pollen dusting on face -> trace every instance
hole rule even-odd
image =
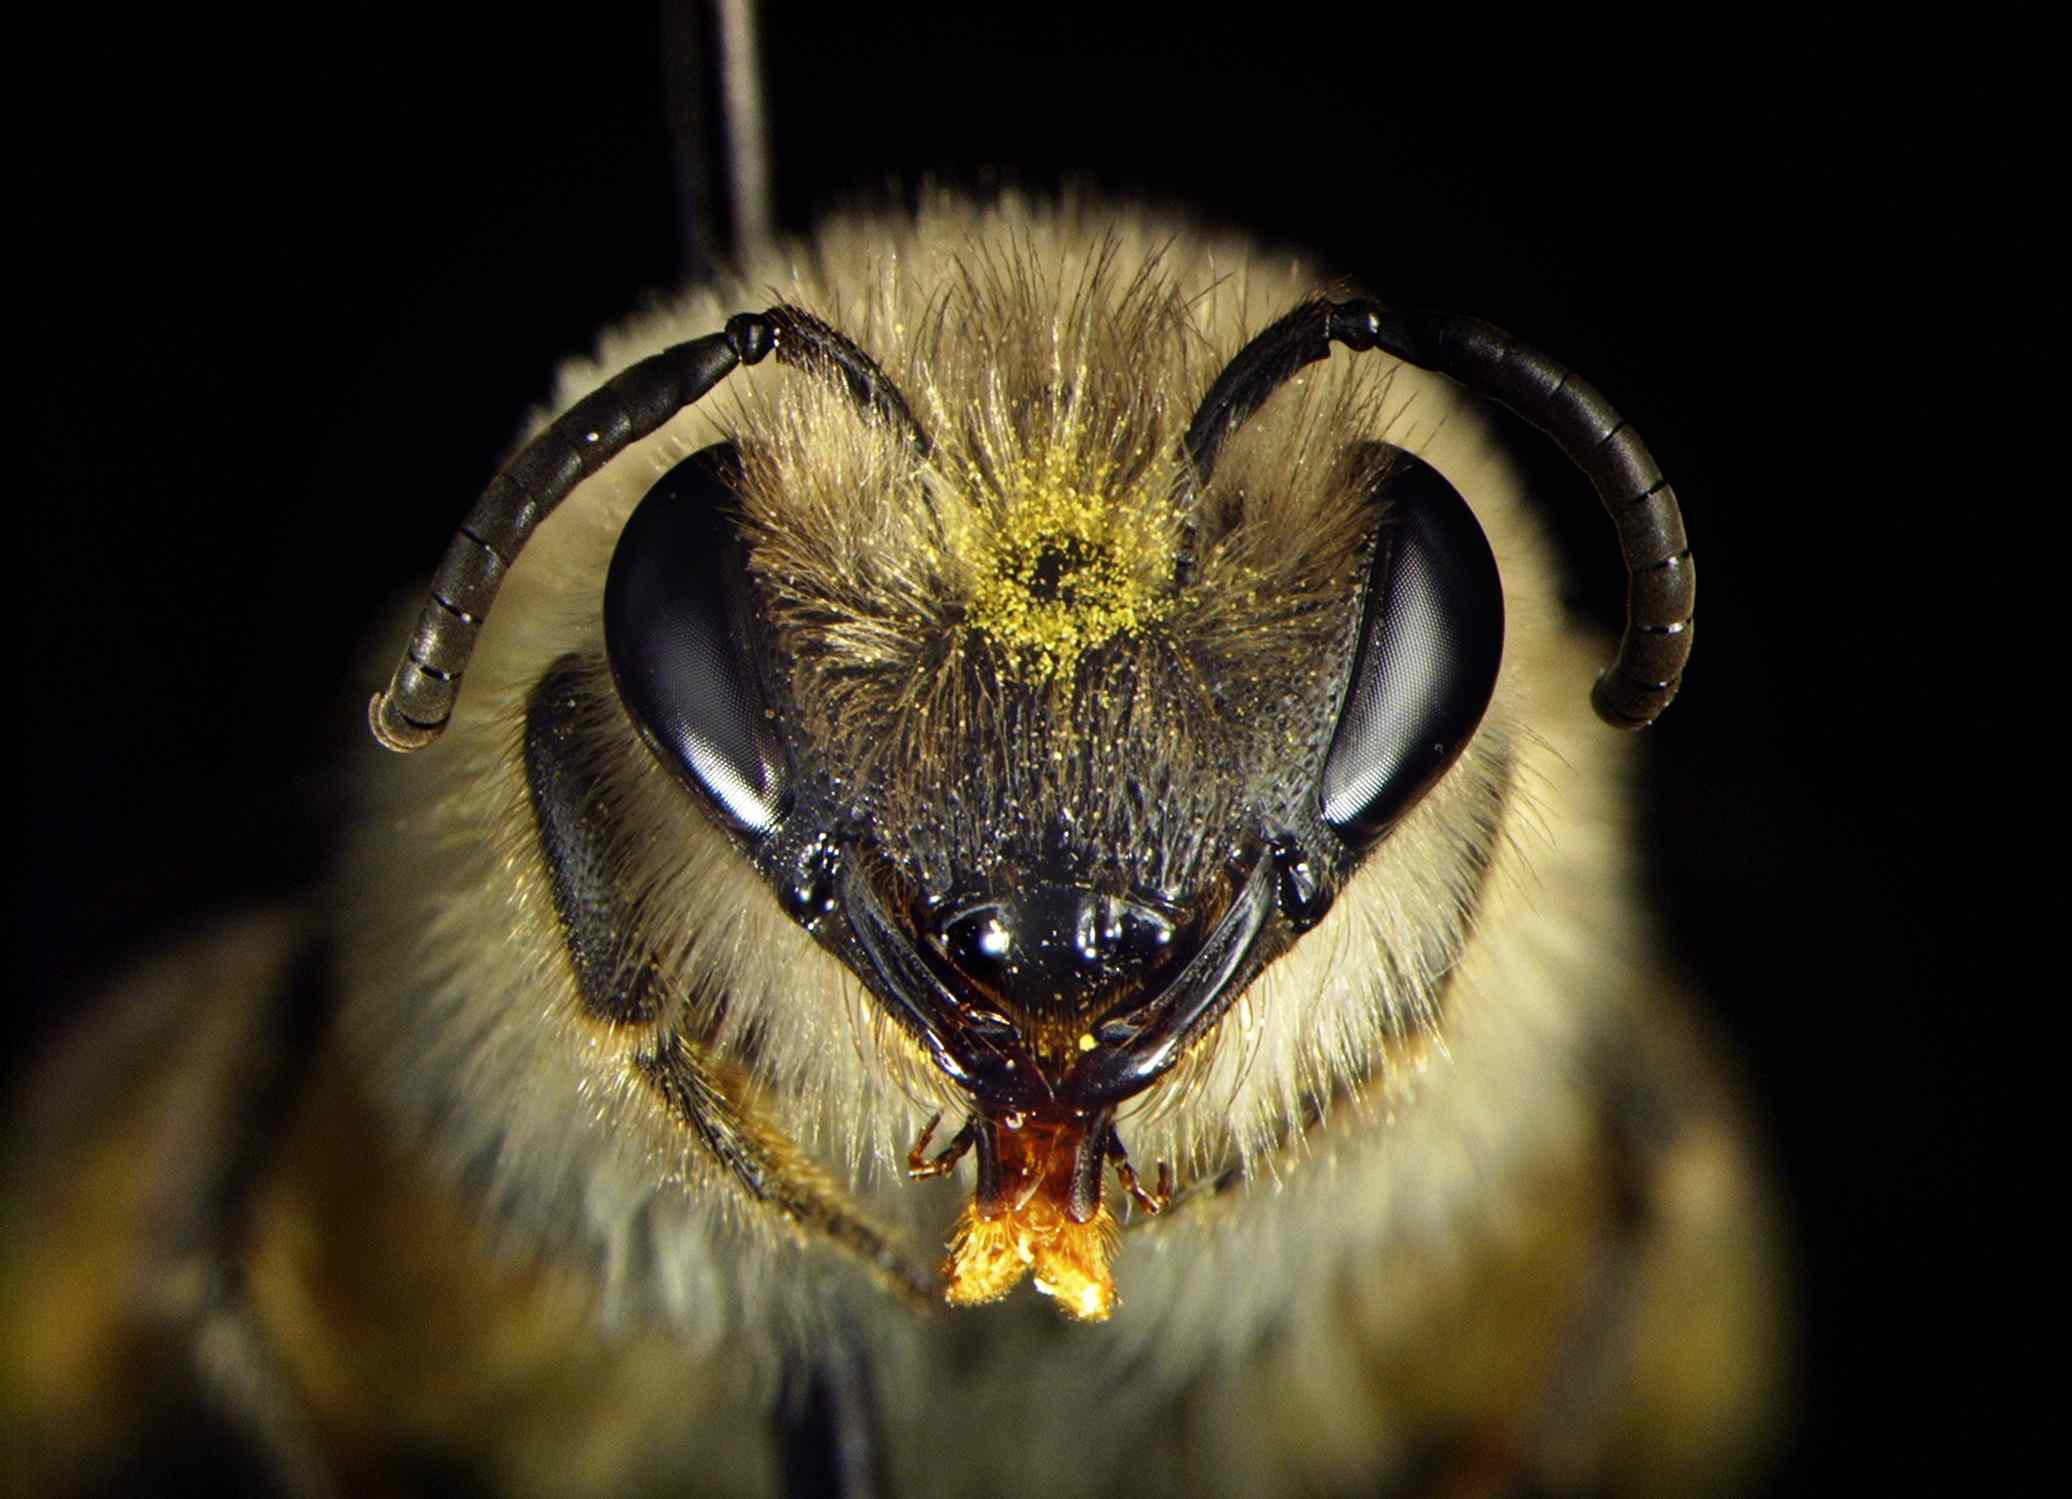
[[[887,860],[929,894],[1064,855],[1087,876],[1153,890],[1194,890],[1219,867],[1245,807],[1282,800],[1330,733],[1375,523],[1344,434],[1381,430],[1371,366],[1335,359],[1287,384],[1231,438],[1205,487],[1187,459],[1184,437],[1217,371],[1268,318],[1315,288],[1220,259],[1170,260],[1156,242],[1109,245],[1090,262],[1056,255],[1043,229],[1003,250],[973,249],[910,281],[888,260],[886,282],[862,300],[804,287],[795,299],[855,340],[899,388],[926,443],[860,407],[845,382],[764,367],[734,434],[742,456],[741,525],[791,729],[830,788],[867,819]]]
[[[1139,632],[1169,616],[1174,607],[1173,584],[1182,519],[1177,505],[1142,488],[1115,494],[1116,466],[1106,462],[1084,469],[1062,445],[1019,460],[1010,471],[991,480],[1000,492],[959,546],[970,563],[972,581],[966,627],[990,641],[1004,658],[1035,682],[1070,676],[1085,654],[1123,635]]]

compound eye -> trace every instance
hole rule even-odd
[[[756,840],[769,836],[789,808],[793,775],[769,702],[744,545],[734,525],[741,471],[737,448],[725,443],[704,449],[676,465],[648,492],[627,523],[613,553],[603,600],[606,650],[622,700],[657,757],[696,790],[725,823]]]
[[[1349,684],[1319,784],[1321,818],[1357,849],[1369,847],[1430,790],[1466,747],[1488,706],[1502,654],[1504,610],[1496,562],[1481,528],[1461,495],[1429,465],[1405,453],[1394,458],[1371,492],[1383,515],[1365,590],[1360,635]]]

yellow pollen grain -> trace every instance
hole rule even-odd
[[[1138,492],[1113,493],[1105,466],[1077,474],[1066,458],[1028,459],[1009,474],[1000,503],[971,549],[975,571],[968,623],[1038,679],[1070,674],[1084,655],[1118,637],[1143,630],[1169,614],[1177,521],[1169,504]]]

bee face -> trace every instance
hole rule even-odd
[[[642,1139],[655,1103],[679,1126],[738,1069],[779,1152],[720,1153],[722,1170],[756,1192],[837,1098],[850,1153],[888,1155],[916,1100],[964,1119],[943,1156],[908,1152],[915,1175],[942,1174],[970,1149],[976,1180],[946,1268],[952,1302],[1004,1295],[1028,1270],[1083,1316],[1113,1308],[1105,1167],[1153,1214],[1183,1184],[1286,1147],[1299,1110],[1373,1084],[1388,1046],[1432,1034],[1480,904],[1516,766],[1503,682],[1507,603],[1485,526],[1444,473],[1384,438],[1413,400],[1398,366],[1325,357],[1384,337],[1377,310],[1317,301],[1301,271],[1228,273],[1244,253],[1122,216],[943,203],[910,226],[831,230],[894,237],[894,251],[856,285],[798,285],[826,316],[784,307],[655,356],[564,415],[498,482],[519,492],[600,465],[587,454],[650,370],[677,359],[698,391],[751,364],[730,417],[699,410],[638,456],[572,489],[590,535],[555,517],[581,561],[535,571],[552,596],[500,604],[480,653],[506,703],[456,727],[479,746],[442,802],[458,821],[411,839],[464,847],[471,820],[509,828],[502,874],[435,874],[430,890],[543,891],[547,946],[514,981],[534,988],[539,964],[573,970],[565,1012],[611,1026],[605,1071],[570,1084],[629,1111],[596,1131]],[[467,660],[445,637],[487,609],[469,593],[500,520],[485,510],[456,543],[411,657],[374,711],[378,735],[434,734]],[[366,1034],[390,1051],[429,1017],[493,1026],[482,1002],[389,972],[358,986],[373,996],[410,995],[407,1020],[378,999]],[[426,950],[440,918],[409,907],[366,951],[411,952],[416,973],[480,975],[477,953]],[[1266,1000],[1264,979],[1305,946],[1335,958],[1302,967],[1295,1000]],[[482,1055],[419,1036],[390,1072],[421,1093],[427,1054]],[[571,622],[559,636],[495,630],[519,612]],[[543,1193],[521,1154],[503,1187],[521,1201]],[[523,783],[526,805],[492,813],[473,798]],[[1505,545],[1536,566],[1514,518],[1496,513]],[[464,1112],[526,1128],[501,1097]],[[802,1214],[830,1223],[855,1209],[834,1195]],[[1131,1160],[1147,1144],[1161,1183],[1148,1190]],[[842,1230],[879,1258],[889,1231]],[[1260,328],[1241,309],[1289,309]],[[628,1200],[654,1196],[635,1168]]]
[[[1061,266],[1028,257],[1009,284],[969,283],[927,307],[902,364],[931,423],[872,421],[837,391],[810,392],[744,435],[678,463],[642,501],[615,547],[603,612],[614,680],[644,741],[733,838],[788,912],[863,981],[884,1013],[961,1093],[978,1153],[977,1219],[1013,1218],[1032,1198],[1077,1225],[1099,1218],[1104,1156],[1126,1163],[1113,1116],[1211,1039],[1228,1007],[1266,965],[1323,916],[1359,860],[1453,763],[1481,718],[1501,659],[1502,605],[1495,565],[1471,511],[1435,471],[1395,449],[1343,436],[1348,409],[1373,393],[1341,386],[1332,422],[1297,407],[1257,452],[1214,473],[1186,443],[1192,327],[1185,296],[1151,259],[1122,284],[1099,248],[1059,318]]]

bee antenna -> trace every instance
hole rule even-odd
[[[423,748],[444,732],[484,619],[511,564],[539,524],[584,480],[633,443],[655,432],[741,366],[758,364],[773,351],[782,364],[840,376],[853,398],[903,434],[924,458],[931,446],[900,390],[872,359],[847,338],[799,308],[780,305],[759,313],[735,314],[721,332],[678,344],[631,366],[569,408],[513,457],[482,492],[446,548],[409,644],[388,686],[369,703],[369,723],[377,742],[398,753]]]
[[[1224,439],[1298,370],[1327,356],[1334,341],[1356,351],[1379,347],[1413,365],[1448,376],[1478,395],[1494,400],[1551,438],[1590,480],[1617,530],[1628,576],[1627,618],[1616,656],[1596,682],[1591,701],[1601,719],[1618,728],[1641,728],[1652,722],[1675,697],[1690,653],[1694,626],[1695,570],[1676,497],[1643,441],[1592,385],[1550,358],[1483,320],[1432,310],[1387,308],[1363,298],[1336,303],[1317,298],[1294,309],[1245,344],[1212,384],[1183,438],[1199,486],[1207,486]]]
[[[854,399],[899,432],[924,460],[932,451],[932,444],[898,387],[881,368],[848,338],[810,314],[791,306],[779,306],[766,313],[778,333],[776,351],[779,361],[799,368],[839,374]]]

